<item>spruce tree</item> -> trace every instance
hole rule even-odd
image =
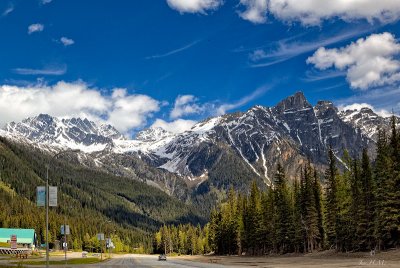
[[[356,250],[359,250],[360,241],[364,240],[363,238],[365,230],[365,223],[363,223],[364,210],[361,189],[361,182],[360,167],[359,160],[355,158],[353,161],[351,171],[351,203],[350,210],[351,218],[350,233],[352,234],[350,239],[351,241],[351,247]]]
[[[322,191],[320,183],[316,169],[314,169],[314,173],[313,190],[314,194],[315,204],[317,215],[317,222],[318,234],[317,241],[319,250],[320,249],[324,247],[324,243],[325,241],[324,237],[325,235],[323,223],[324,221],[323,217],[322,204]]]
[[[369,157],[365,148],[362,154],[362,160],[361,169],[362,167],[361,176],[361,195],[362,209],[360,217],[361,220],[358,226],[361,227],[361,232],[359,231],[357,232],[360,237],[359,245],[361,250],[366,250],[371,249],[375,246],[374,243],[374,236],[373,238],[374,228],[373,224],[374,222],[374,195],[373,197],[374,189],[374,184],[372,178],[372,172]]]
[[[246,213],[244,221],[244,226],[246,234],[246,244],[253,254],[257,253],[258,249],[257,247],[259,243],[260,239],[258,235],[260,230],[261,218],[261,197],[260,192],[257,185],[255,181],[253,181],[250,194],[247,205]]]
[[[293,212],[294,237],[294,243],[293,241],[294,250],[296,253],[303,252],[305,247],[304,243],[306,235],[304,225],[303,215],[302,200],[302,195],[300,185],[298,179],[296,179],[294,183],[294,189],[293,193],[294,197],[293,206],[294,207]]]
[[[390,161],[388,144],[386,132],[381,129],[378,132],[377,150],[377,154],[375,162],[374,173],[374,179],[376,184],[375,193],[375,226],[374,231],[375,237],[377,241],[377,245],[379,250],[385,248],[387,240],[390,236],[386,227],[386,219],[390,213],[387,207],[388,203],[387,204],[388,191],[391,189],[388,189],[388,183],[390,175]]]
[[[317,242],[316,242],[319,237],[318,222],[318,218],[315,200],[314,189],[313,171],[309,161],[308,164],[304,167],[301,190],[303,211],[302,215],[304,220],[304,227],[306,232],[305,243],[305,252],[312,252],[316,246]]]
[[[396,246],[400,244],[400,134],[396,128],[397,120],[396,116],[392,116],[391,124],[392,126],[392,130],[390,144],[390,148],[391,164],[389,177],[387,185],[388,189],[387,198],[387,209],[390,210],[390,214],[386,219],[386,227],[389,232],[390,236],[389,241],[389,246]]]
[[[326,229],[327,241],[330,247],[335,247],[333,248],[338,249],[338,239],[337,235],[338,221],[338,213],[337,186],[337,173],[336,163],[333,151],[331,147],[328,152],[328,160],[329,166],[325,173],[325,180],[327,189],[326,190],[326,218],[325,216],[326,222]]]
[[[290,252],[291,247],[291,243],[293,240],[293,228],[292,213],[291,209],[289,191],[285,175],[281,164],[278,164],[274,184],[275,187],[274,192],[274,200],[276,207],[276,232],[277,246],[278,252],[283,253]]]

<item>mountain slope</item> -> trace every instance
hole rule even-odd
[[[372,158],[375,150],[376,128],[389,128],[389,119],[380,117],[368,109],[353,111],[339,111],[331,101],[319,101],[314,107],[309,103],[301,91],[283,100],[273,107],[256,106],[245,112],[235,113],[207,119],[198,123],[191,130],[178,134],[173,134],[158,128],[147,129],[137,134],[135,139],[126,139],[110,126],[97,125],[85,119],[59,119],[44,115],[7,125],[6,132],[0,135],[47,150],[66,148],[80,148],[83,152],[78,155],[81,164],[121,176],[126,176],[139,181],[145,182],[185,201],[190,199],[191,192],[195,192],[201,184],[206,182],[211,186],[224,189],[232,184],[238,189],[247,189],[250,180],[256,180],[260,186],[272,185],[276,166],[278,162],[282,163],[288,176],[292,178],[298,176],[301,165],[310,159],[321,171],[327,163],[327,149],[332,147],[339,162],[345,149],[353,156],[358,155],[362,148],[368,148]]]
[[[358,154],[362,148],[367,147],[373,153],[374,141],[341,118],[338,110],[330,101],[321,101],[314,107],[308,102],[302,93],[298,92],[282,101],[274,107],[268,107],[256,106],[244,113],[231,114],[209,119],[194,126],[191,130],[176,136],[164,145],[145,153],[152,156],[146,159],[149,163],[179,174],[191,180],[197,180],[206,174],[212,176],[211,167],[219,166],[218,153],[222,148],[229,148],[234,151],[250,171],[252,177],[264,181],[267,185],[271,184],[276,164],[280,161],[284,166],[288,175],[292,177],[298,175],[299,168],[308,158],[322,168],[327,162],[326,158],[328,146],[332,146],[339,161],[344,149],[348,150],[352,156]],[[241,169],[233,168],[234,173],[239,174]],[[157,161],[153,160],[158,155]],[[203,148],[208,148],[206,152]]]
[[[111,219],[121,233],[139,236],[146,235],[147,230],[154,230],[164,223],[172,223],[191,222],[196,224],[204,221],[192,206],[187,205],[175,198],[169,196],[163,192],[145,184],[122,176],[114,176],[99,170],[95,170],[74,164],[79,161],[73,153],[62,159],[52,161],[49,172],[50,185],[58,186],[59,194],[59,206],[52,215],[66,213],[77,220],[81,229],[74,229],[80,236],[82,242],[86,231],[94,235],[100,223],[107,219]],[[46,167],[52,157],[46,153],[25,144],[19,144],[0,137],[0,184],[5,186],[16,194],[18,198],[22,198],[34,207],[35,201],[35,192],[37,186],[45,185]],[[42,230],[43,222],[32,220],[32,224],[43,234]],[[52,225],[52,235],[58,234],[58,225]],[[83,227],[85,223],[81,221],[88,217],[86,224],[90,222],[91,226]],[[78,227],[71,222],[72,228]],[[2,192],[3,198],[6,193]]]

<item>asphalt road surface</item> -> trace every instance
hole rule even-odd
[[[153,268],[164,267],[190,268],[194,267],[199,268],[227,268],[227,266],[217,264],[196,262],[174,259],[168,258],[168,261],[158,261],[158,256],[138,255],[124,255],[122,256],[116,256],[109,261],[99,264],[90,265],[90,267],[95,267],[104,268],[102,267],[119,268],[131,267],[138,268],[147,268],[149,267]]]

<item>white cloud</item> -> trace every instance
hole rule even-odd
[[[250,94],[233,103],[226,103],[221,105],[217,108],[216,113],[218,115],[222,115],[226,113],[226,112],[240,107],[259,97],[268,91],[271,87],[272,86],[261,86],[254,91]]]
[[[108,111],[108,122],[121,132],[126,133],[131,129],[137,127],[144,126],[146,122],[146,119],[152,115],[152,113],[159,111],[159,102],[156,100],[146,95],[127,95],[126,90],[124,93],[122,89],[117,89],[117,91],[113,93],[111,101],[112,101],[112,107],[111,111]]]
[[[17,68],[13,69],[13,73],[14,72],[21,75],[53,75],[57,76],[59,75],[63,75],[67,72],[67,68],[64,64],[64,66],[60,66],[49,68],[40,69],[22,68]]]
[[[339,106],[338,109],[342,111],[351,110],[355,110],[359,111],[363,108],[368,108],[370,109],[380,116],[385,117],[389,117],[393,114],[388,111],[384,109],[377,109],[371,105],[367,103],[353,103],[353,104],[342,106],[344,105]]]
[[[52,0],[41,0],[41,2],[43,5],[48,4],[52,2]]]
[[[170,122],[166,122],[166,121],[161,119],[157,119],[152,125],[151,127],[159,127],[163,129],[172,133],[181,133],[190,129],[191,129],[194,124],[196,124],[196,121],[190,120],[178,119],[174,121]]]
[[[345,21],[360,20],[366,20],[371,23],[378,21],[384,23],[396,21],[400,18],[400,6],[398,0],[300,0],[240,0],[238,13],[241,18],[257,24],[266,22],[268,13],[276,18],[286,22],[299,22],[305,25],[319,25],[323,20],[340,19]],[[172,8],[182,13],[201,13],[205,14],[207,10],[216,10],[225,2],[222,0],[167,0],[168,5]]]
[[[4,85],[0,86],[0,109],[2,112],[0,119],[0,126],[12,121],[20,121],[25,118],[35,116],[41,113],[45,113],[59,117],[85,117],[91,120],[110,123],[123,133],[127,133],[132,129],[144,126],[147,120],[155,112],[159,110],[159,102],[151,97],[144,95],[129,95],[125,89],[114,89],[112,95],[103,95],[96,89],[88,87],[88,85],[82,82],[68,83],[63,81],[51,86],[40,84],[23,87]],[[10,103],[12,103],[12,109],[10,109]]]
[[[367,91],[358,92],[352,96],[335,100],[339,107],[345,107],[351,105],[355,103],[366,103],[374,108],[374,111],[391,111],[393,110],[396,114],[400,114],[400,88],[396,87],[392,87],[388,86],[382,88],[374,89]]]
[[[208,105],[208,104],[199,105],[197,102],[197,98],[195,96],[191,95],[181,95],[176,98],[174,105],[174,107],[170,114],[170,118],[175,119],[183,116],[203,113]]]
[[[66,37],[62,37],[61,36],[60,41],[64,46],[69,46],[74,44],[75,43],[74,40]]]
[[[239,50],[238,52],[253,50],[249,55],[249,58],[251,62],[250,67],[254,68],[267,67],[278,63],[283,62],[298,56],[315,50],[322,46],[330,45],[347,40],[371,31],[371,26],[366,29],[356,27],[355,29],[347,30],[333,36],[325,37],[321,37],[315,40],[304,42],[298,41],[298,37],[280,40],[258,48]],[[293,39],[297,40],[293,41]]]
[[[400,61],[395,58],[399,56],[400,52],[400,45],[392,34],[388,33],[376,34],[371,35],[366,38],[362,38],[351,44],[345,47],[329,49],[322,47],[317,50],[312,57],[307,58],[307,63],[314,64],[317,69],[324,70],[333,67],[346,72],[347,79],[352,88],[364,90],[374,87],[394,84],[400,80]]]
[[[240,5],[244,6],[246,10],[242,11],[239,11],[239,13],[240,17],[244,19],[257,24],[266,22],[267,18],[268,0],[240,0]]]
[[[12,12],[14,11],[14,7],[12,3],[10,3],[8,7],[3,11],[2,16],[4,17],[8,15]]]
[[[314,0],[269,0],[269,4],[268,11],[278,18],[284,21],[298,21],[305,25],[317,25],[321,23],[321,21],[337,18],[347,21],[358,19],[365,19],[372,23],[375,19],[381,22],[389,22],[398,20],[400,17],[400,6],[398,0]]]
[[[35,23],[37,24],[32,24],[28,26],[28,34],[31,34],[35,32],[40,32],[44,30],[44,25],[39,23]]]
[[[168,52],[162,54],[158,54],[146,57],[146,59],[150,59],[161,58],[173,55],[186,50],[194,46],[201,41],[199,40],[198,40],[191,43],[180,48],[175,49]]]
[[[223,3],[223,0],[167,0],[168,5],[173,9],[177,10],[181,13],[201,13],[205,14],[207,10],[215,10],[219,8]]]

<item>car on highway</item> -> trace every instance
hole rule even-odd
[[[165,254],[161,254],[161,256],[160,254],[158,260],[161,261],[166,261],[167,259],[166,255]]]

